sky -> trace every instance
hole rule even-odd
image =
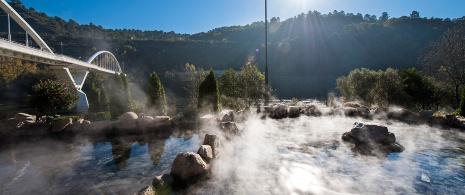
[[[31,7],[50,16],[57,16],[67,21],[71,19],[81,24],[87,24],[91,23],[102,26],[107,29],[121,29],[162,30],[166,32],[173,31],[177,33],[190,34],[205,32],[219,27],[250,24],[257,21],[264,21],[265,9],[265,0],[259,0],[20,0],[27,8]],[[382,12],[386,12],[392,17],[409,16],[412,11],[419,11],[420,17],[453,18],[459,18],[465,15],[465,0],[268,0],[268,20],[273,17],[280,17],[281,21],[302,13],[306,13],[310,10],[315,10],[325,14],[336,10],[354,14],[359,13],[380,16]]]

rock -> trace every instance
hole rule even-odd
[[[148,186],[135,193],[134,195],[155,195],[155,190],[153,186],[151,185]]]
[[[288,115],[289,118],[296,118],[300,117],[301,112],[302,108],[299,106],[289,106],[289,110]]]
[[[212,149],[210,145],[203,145],[199,148],[198,153],[198,154],[208,162],[213,158],[213,154]]]
[[[91,122],[83,119],[79,119],[79,120],[70,125],[69,126],[66,130],[67,131],[74,133],[78,133],[85,132],[89,129]]]
[[[359,104],[355,102],[346,102],[345,104],[344,102],[344,107],[356,108],[361,107],[360,104]]]
[[[318,117],[322,116],[322,113],[319,108],[315,105],[310,105],[303,110],[303,114],[308,115],[306,116],[311,116]]]
[[[387,138],[388,136],[388,131],[387,127],[374,124],[368,124],[358,123],[356,122],[351,130],[351,134],[357,141],[365,143],[372,141],[376,142],[380,142]]]
[[[207,145],[211,146],[212,150],[213,158],[217,158],[219,155],[219,147],[220,143],[219,139],[217,135],[207,134],[206,133],[204,140],[203,145]]]
[[[73,124],[71,118],[67,118],[63,119],[56,121],[53,122],[52,125],[51,131],[55,133],[59,133],[64,131],[67,126]]]
[[[433,116],[429,118],[428,123],[430,126],[437,127],[444,127],[448,125],[448,122],[446,118],[439,116]]]
[[[25,113],[17,113],[13,118],[19,121],[20,122],[29,122],[31,123],[35,121],[36,120],[36,116]]]
[[[89,127],[89,132],[92,133],[103,132],[101,131],[111,130],[115,128],[115,122],[111,121],[94,121],[96,122],[92,122]]]
[[[453,127],[461,129],[465,129],[465,119],[463,118],[456,118],[456,119],[453,124]]]
[[[234,135],[238,135],[239,134],[239,130],[235,122],[221,122],[219,125],[220,130],[221,130],[226,133]]]
[[[155,122],[157,123],[166,122],[172,119],[168,116],[156,116],[154,119]]]
[[[362,107],[357,107],[356,110],[356,115],[363,118],[368,119],[372,118],[371,117],[370,109],[366,108],[368,107],[360,106]]]
[[[431,117],[433,116],[434,112],[431,110],[422,110],[418,113],[420,120],[424,121],[428,121],[430,118]]]
[[[455,115],[446,115],[447,124],[450,126],[453,126],[455,122],[457,119]]]
[[[139,126],[142,130],[146,130],[154,127],[154,118],[150,116],[142,116],[144,117],[139,117],[138,122],[139,122]]]
[[[419,121],[419,115],[408,110],[402,108],[400,109],[390,109],[387,113],[387,118],[390,119],[396,120],[407,123],[411,124],[418,123]]]
[[[133,130],[137,129],[138,125],[137,122],[138,116],[133,112],[127,112],[125,113],[119,117],[118,116],[118,120],[116,123],[116,128],[119,130]]]
[[[387,127],[375,124],[365,124],[356,122],[350,132],[343,133],[341,137],[343,141],[355,144],[353,150],[361,154],[366,155],[375,155],[379,156],[384,154],[388,154],[392,152],[401,152],[405,150],[400,144],[396,143],[396,138],[394,134],[388,131]]]
[[[234,121],[234,118],[232,114],[228,113],[229,114],[225,114],[222,118],[221,121],[224,122],[230,122]]]
[[[172,176],[168,174],[162,174],[164,175],[156,176],[154,179],[152,183],[152,185],[155,189],[156,194],[160,194],[165,195],[172,194],[171,185],[173,184],[174,180]]]
[[[282,105],[279,105],[275,107],[274,106],[270,114],[269,115],[270,118],[275,119],[280,119],[287,118],[289,114],[288,109],[286,106]]]
[[[197,154],[190,152],[186,152],[188,153],[179,153],[175,158],[173,162],[171,171],[170,175],[176,180],[177,179],[182,181],[183,182],[190,182],[195,180],[207,174],[210,168],[210,166],[203,160],[199,154]]]

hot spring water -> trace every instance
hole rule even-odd
[[[398,142],[406,148],[403,153],[393,153],[383,158],[357,155],[351,151],[350,146],[341,141],[342,133],[350,130],[354,122],[364,120],[340,117],[305,117],[279,120],[252,118],[238,125],[243,135],[229,140],[222,138],[220,158],[215,161],[210,179],[191,186],[185,191],[191,194],[343,194],[351,193],[360,194],[421,194],[428,193],[451,194],[465,194],[465,134],[454,130],[442,130],[425,126],[413,126],[395,122],[373,121],[387,126],[390,132],[395,134]],[[153,135],[106,138],[93,138],[79,137],[67,140],[55,138],[40,139],[24,138],[8,144],[2,143],[0,154],[0,193],[5,194],[64,194],[68,193],[85,194],[131,194],[150,184],[154,177],[170,171],[172,161],[179,152],[196,152],[205,133],[215,131],[215,127],[203,126],[199,131],[181,130],[171,130],[165,135]]]

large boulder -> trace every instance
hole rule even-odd
[[[117,130],[134,130],[138,128],[138,115],[133,112],[127,112],[125,113],[119,117],[118,116],[118,121],[116,122],[116,126]]]
[[[448,122],[446,118],[439,116],[433,116],[429,118],[428,123],[431,126],[435,127],[439,127],[443,128],[447,126],[448,124]]]
[[[79,119],[79,120],[70,125],[69,126],[66,130],[68,132],[77,133],[75,134],[79,133],[88,131],[88,130],[90,126],[91,122],[83,119]]]
[[[192,152],[185,153],[179,153],[175,158],[173,162],[171,171],[170,175],[176,180],[189,183],[207,174],[210,168],[210,166],[204,161],[200,155]]]
[[[212,149],[210,145],[203,145],[199,148],[198,153],[202,158],[206,160],[206,162],[210,162],[210,161],[213,157],[213,153]]]
[[[419,112],[418,113],[420,120],[425,121],[423,122],[427,122],[433,115],[435,113],[431,110],[422,110]]]
[[[226,133],[233,135],[237,135],[239,134],[239,130],[235,122],[221,122],[219,125],[220,130],[221,130]]]
[[[415,113],[405,109],[401,108],[399,109],[389,109],[387,113],[387,118],[403,122],[410,124],[413,124],[418,123],[420,118],[418,113]]]
[[[66,127],[67,127],[72,124],[72,119],[70,118],[65,118],[60,120],[54,121],[52,122],[52,126],[51,131],[54,133],[59,133],[64,131]]]
[[[216,135],[210,134],[206,134],[204,140],[203,145],[207,145],[211,146],[213,155],[213,158],[217,158],[219,155],[219,148],[220,144],[219,137]]]
[[[138,118],[139,127],[143,130],[147,130],[153,128],[155,126],[154,119],[153,117],[149,116],[143,116]]]
[[[351,134],[357,141],[365,143],[370,142],[380,142],[387,138],[388,134],[388,128],[384,126],[373,124],[365,124],[356,122],[351,130]]]
[[[353,150],[361,154],[368,155],[379,155],[377,156],[388,154],[392,152],[402,152],[404,149],[400,144],[396,143],[396,138],[394,134],[388,131],[387,127],[376,124],[372,124],[368,123],[365,124],[356,122],[351,130],[351,131],[343,133],[342,140],[354,144]]]
[[[92,122],[89,127],[88,130],[89,133],[99,133],[103,131],[111,130],[115,128],[115,122],[111,121],[94,121],[96,122]]]
[[[164,175],[156,176],[154,179],[152,183],[152,186],[155,188],[156,194],[160,194],[165,195],[172,194],[172,187],[171,187],[174,181],[173,177],[171,175],[167,174],[162,174]]]
[[[273,119],[280,119],[287,118],[289,114],[288,109],[286,106],[282,105],[278,105],[278,106],[273,107],[271,112],[269,113],[269,117]]]
[[[32,123],[36,120],[36,116],[35,115],[31,115],[26,113],[17,113],[13,118],[16,120],[20,121],[18,122]]]
[[[300,117],[300,115],[303,109],[301,108],[303,107],[297,106],[289,106],[288,117],[291,118],[296,118]]]
[[[322,112],[321,111],[317,106],[312,104],[312,105],[307,106],[307,107],[302,111],[304,115],[318,117],[322,116]]]

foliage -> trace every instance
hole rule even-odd
[[[218,112],[221,108],[219,91],[218,87],[218,83],[214,74],[213,70],[211,69],[208,74],[205,78],[200,84],[199,86],[198,99],[198,108],[201,109],[206,109],[211,111]]]
[[[79,116],[60,116],[58,117],[53,117],[53,121],[57,121],[70,118],[72,119],[72,122],[75,122],[81,119],[81,117]]]
[[[460,100],[459,97],[459,89],[465,82],[465,54],[464,56],[465,48],[465,36],[464,38],[465,30],[465,24],[462,24],[455,27],[444,32],[441,37],[437,41],[430,44],[427,50],[425,55],[420,59],[420,61],[426,69],[430,75],[437,79],[454,85],[455,89],[456,106],[458,106]]]
[[[111,118],[111,113],[109,112],[97,112],[95,113],[87,113],[84,118],[86,119],[84,120],[95,121],[99,121],[110,120]]]
[[[90,72],[87,77],[83,87],[83,91],[86,93],[88,99],[89,107],[89,112],[108,112],[110,109],[109,100],[105,85],[104,85],[106,77],[101,74],[92,72]]]
[[[110,108],[110,112],[113,120],[114,119],[115,119],[121,115],[126,112],[131,111],[132,107],[133,101],[129,92],[128,86],[129,86],[125,75],[123,74],[115,74],[109,78],[107,82],[107,87],[109,96]]]
[[[253,64],[246,64],[241,70],[239,77],[239,93],[241,94],[241,98],[245,100],[246,104],[246,106],[250,106],[254,103],[258,103],[258,101],[264,97],[265,91],[265,78],[263,73],[259,71],[258,66],[259,65]]]
[[[404,69],[401,72],[402,84],[403,90],[410,98],[414,102],[420,104],[422,109],[426,109],[430,105],[432,104],[434,100],[433,97],[435,93],[434,85],[428,77],[414,68]]]
[[[78,98],[77,91],[73,86],[71,86],[65,82],[59,81],[49,80],[41,81],[32,87],[33,91],[28,98],[28,102],[32,109],[36,110],[37,121],[43,116],[47,117],[57,113],[60,111],[71,109],[73,105],[77,102]]]
[[[148,83],[147,91],[148,99],[148,106],[157,110],[161,113],[165,115],[167,114],[167,106],[164,88],[156,72],[153,72],[150,76]]]
[[[465,87],[462,87],[461,98],[458,110],[460,116],[465,116]]]
[[[375,104],[381,106],[398,105],[410,108],[420,108],[425,109],[434,107],[435,105],[437,109],[446,98],[447,100],[447,94],[443,89],[440,84],[433,83],[431,78],[428,77],[414,68],[404,69],[399,74],[399,71],[391,68],[389,68],[385,71],[375,71],[367,69],[358,69],[351,71],[347,77],[343,76],[337,79],[337,88],[341,93],[345,100],[353,101],[354,100],[360,100],[370,105]]]
[[[198,106],[198,92],[199,86],[206,76],[206,73],[203,68],[198,68],[193,64],[186,63],[183,68],[183,72],[179,72],[175,70],[167,71],[165,72],[164,77],[169,81],[174,82],[173,88],[179,88],[180,85],[183,90],[187,99],[187,108],[192,109],[196,109]]]
[[[239,82],[240,82],[238,73],[234,70],[231,68],[227,70],[219,77],[218,81],[219,83],[219,89],[221,92],[221,98],[222,106],[228,108],[235,109],[239,110],[242,106],[240,102],[239,103],[239,98],[241,95],[239,91]]]
[[[37,71],[37,67],[35,63],[31,63],[26,61],[24,61],[17,59],[5,57],[0,57],[0,86],[5,86],[9,84],[18,77],[23,74],[32,73],[36,73]]]

